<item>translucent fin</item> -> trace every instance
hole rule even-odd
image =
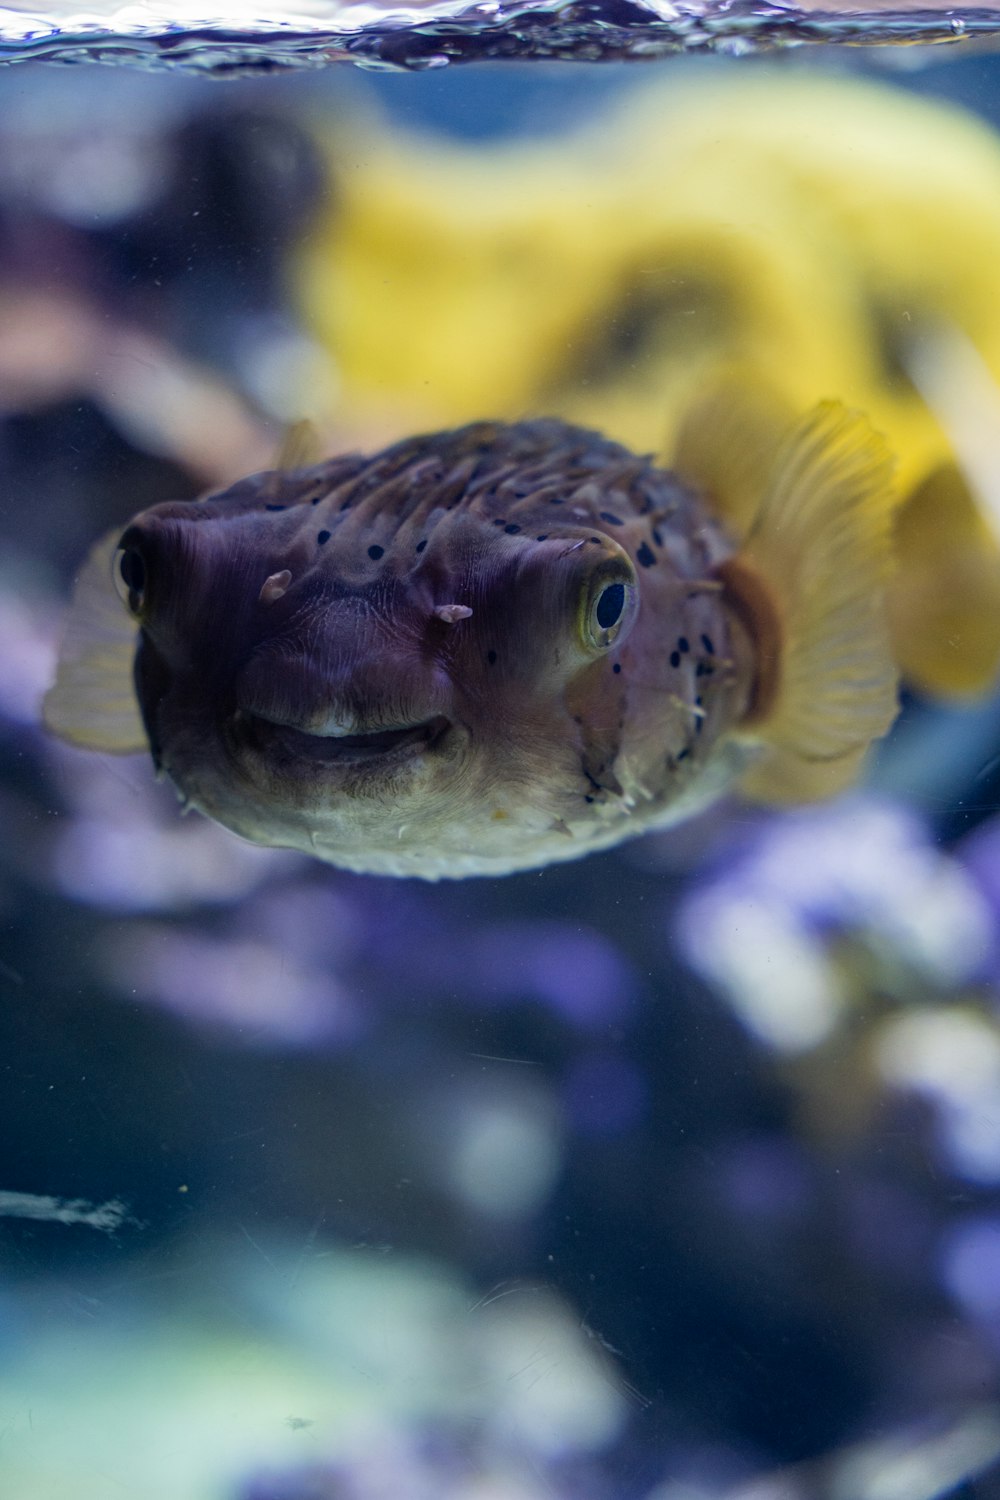
[[[854,778],[867,747],[890,727],[897,711],[897,673],[890,645],[885,599],[891,552],[892,464],[886,447],[863,418],[834,403],[823,403],[798,423],[784,443],[743,552],[722,578],[757,648],[765,687],[757,693],[744,728],[764,751],[744,780],[744,790],[756,799],[774,802],[814,800],[838,792]]]
[[[740,785],[743,795],[753,800],[775,806],[794,806],[833,798],[847,790],[860,778],[870,743],[866,743],[858,748],[831,760],[808,759],[782,746],[771,746],[765,757],[745,774]]]
[[[707,496],[735,539],[742,540],[750,530],[774,470],[776,458],[794,420],[795,412],[778,394],[731,371],[712,385],[685,413],[681,421],[671,466]]]
[[[895,522],[895,550],[899,568],[888,589],[889,619],[895,654],[904,678],[922,691],[941,697],[971,696],[985,692],[1000,678],[1000,545],[965,480],[955,465],[944,465],[922,482],[900,509]]]
[[[116,594],[112,581],[111,566],[121,533],[120,527],[101,540],[92,550],[78,576],[64,624],[55,684],[50,688],[43,702],[43,721],[52,732],[71,743],[93,749],[122,753],[146,749],[147,741],[133,687],[133,663],[136,647],[137,626]]]
[[[286,430],[274,462],[274,469],[282,473],[287,473],[299,469],[313,466],[320,461],[321,456],[319,435],[314,423],[306,417],[290,425]]]

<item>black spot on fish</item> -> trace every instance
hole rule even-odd
[[[603,544],[603,538],[595,536],[588,537],[589,542],[594,544],[601,545]]]
[[[374,544],[368,548],[368,556],[373,560],[379,560],[384,554],[384,548],[376,544]]]
[[[425,538],[418,543],[415,549],[417,553],[423,552],[427,545],[427,539]]]
[[[329,530],[321,530],[317,535],[316,541],[320,546],[324,545],[330,539],[331,533]]]
[[[504,526],[505,533],[509,535],[514,535],[520,533],[521,527],[513,522]]]
[[[589,794],[584,794],[584,799],[586,803],[591,804],[595,803],[595,798]]]
[[[615,663],[613,666],[613,672],[618,675],[622,669],[620,663]]]
[[[675,650],[671,653],[670,660],[670,664],[674,669],[679,668],[681,661],[681,657],[679,652]]]
[[[497,658],[497,652],[492,649],[487,652],[487,660],[490,665],[496,664]]]
[[[661,547],[663,546],[663,542],[662,535],[658,528],[652,526],[651,531],[651,536],[656,546]]]
[[[556,497],[550,497],[549,503],[553,505],[561,505],[565,503],[564,499]]]
[[[316,496],[311,500],[311,504],[315,506],[321,503],[323,496],[321,493],[320,495]]]
[[[284,504],[265,504],[265,510],[272,512],[278,512],[283,511],[288,507]]]
[[[678,637],[677,646],[681,653],[688,653],[690,650],[690,645],[688,640],[685,636]]]
[[[341,512],[345,512],[351,507],[352,503],[352,499],[347,499],[341,504],[340,509]]]
[[[498,527],[505,527],[506,523],[505,518],[500,517],[494,519],[493,524]]]
[[[608,523],[616,526],[620,526],[624,524],[620,518],[609,512],[599,512],[600,518],[604,520]]]
[[[710,654],[714,654],[715,648],[711,639],[707,634],[702,634],[701,638],[701,642],[706,652]]]
[[[641,566],[649,568],[654,565],[656,561],[655,555],[647,543],[643,542],[640,546],[637,552],[637,559]]]
[[[689,747],[685,747],[676,755],[676,761],[681,762],[688,758],[690,754],[690,750]]]
[[[543,542],[548,539],[548,534],[541,534],[536,537],[537,542]]]

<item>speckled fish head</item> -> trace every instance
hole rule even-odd
[[[619,824],[642,801],[654,811],[685,778],[706,709],[694,706],[693,656],[688,703],[663,650],[666,611],[687,653],[686,628],[718,655],[726,629],[716,597],[691,588],[712,547],[708,521],[666,542],[649,517],[651,492],[672,513],[679,499],[674,481],[610,443],[556,422],[485,425],[398,445],[373,459],[348,459],[295,475],[259,477],[205,502],[157,507],[139,517],[120,539],[118,582],[141,626],[134,679],[154,757],[188,801],[233,830],[259,843],[296,847],[354,869],[432,876],[508,870],[571,856],[622,836]],[[619,486],[620,516],[599,507],[626,459],[645,479],[631,500]],[[643,566],[652,559],[651,525],[663,547],[660,567]]]

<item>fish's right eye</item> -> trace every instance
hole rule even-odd
[[[147,568],[142,554],[136,546],[119,547],[115,555],[113,567],[113,575],[116,591],[131,613],[138,618],[141,614],[145,603],[147,584]]]

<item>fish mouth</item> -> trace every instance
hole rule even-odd
[[[259,751],[331,766],[361,766],[378,762],[402,760],[439,748],[451,729],[451,721],[444,716],[437,715],[418,723],[354,734],[316,734],[265,719],[256,714],[240,711],[237,717],[241,739]]]

